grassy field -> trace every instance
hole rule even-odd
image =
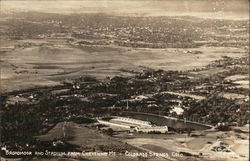
[[[204,47],[196,49],[203,53],[198,55],[197,54],[187,53],[190,49],[132,49],[121,47],[108,47],[104,49],[101,47],[81,47],[81,48],[66,46],[60,47],[56,47],[48,45],[25,48],[18,48],[12,51],[6,52],[1,54],[1,90],[3,92],[21,89],[25,89],[36,86],[52,86],[57,85],[68,79],[72,79],[88,75],[93,76],[99,79],[105,79],[106,77],[121,76],[130,76],[134,75],[134,72],[139,72],[148,68],[168,70],[177,70],[181,71],[204,67],[213,61],[220,59],[224,56],[235,57],[241,57],[247,54],[244,49],[217,47],[219,48]],[[198,73],[204,75],[204,72],[214,74],[214,70]]]
[[[125,152],[123,151],[130,150],[130,151],[137,150],[133,147],[125,144],[119,140],[106,135],[99,132],[99,131],[85,127],[83,124],[78,124],[71,122],[62,122],[57,124],[54,128],[44,135],[38,136],[36,138],[42,141],[64,140],[65,138],[67,141],[67,143],[78,146],[80,148],[77,150],[86,151],[95,151],[99,152],[108,151]]]

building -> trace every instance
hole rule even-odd
[[[135,127],[135,131],[138,132],[148,133],[153,132],[164,133],[168,132],[168,127],[166,126],[154,126],[145,128]]]
[[[97,121],[101,124],[109,126],[114,126],[124,128],[129,129],[132,127],[130,125],[122,124],[120,124],[108,121],[100,120],[98,119]]]
[[[168,127],[166,126],[155,126],[150,123],[151,122],[145,121],[134,119],[123,117],[114,117],[114,118],[108,121],[98,119],[98,122],[101,124],[109,126],[117,127],[126,129],[132,132],[136,132],[149,133],[151,132],[164,133],[168,132]]]
[[[147,121],[145,121],[134,119],[123,117],[115,117],[115,118],[111,120],[115,121],[122,122],[130,124],[137,126],[148,127],[152,127],[151,122]]]

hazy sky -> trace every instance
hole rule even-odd
[[[101,12],[110,14],[125,15],[144,16],[185,15],[192,15],[209,17],[228,18],[232,17],[237,18],[248,18],[249,8],[249,0],[48,0],[50,1],[42,0],[1,0],[1,12],[26,11],[51,12],[56,13],[63,13],[67,14],[72,13],[97,13]]]

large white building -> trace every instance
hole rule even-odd
[[[164,133],[168,132],[168,127],[166,126],[154,126],[147,128],[143,128],[137,127],[135,128],[136,132],[141,132],[145,133],[156,132]]]
[[[108,121],[106,121],[98,119],[98,122],[101,124],[107,125],[107,126],[123,128],[133,132],[141,132],[146,133],[155,132],[166,133],[168,131],[168,127],[166,126],[156,126],[152,125],[149,121],[145,121],[134,119],[123,117],[114,117],[114,118]]]
[[[143,127],[152,127],[151,122],[147,121],[144,121],[130,118],[122,117],[116,117],[111,120],[114,121],[115,121],[127,123]]]
[[[130,125],[122,124],[114,123],[109,121],[99,120],[100,119],[96,120],[101,124],[109,126],[114,126],[124,128],[129,129],[132,127]]]

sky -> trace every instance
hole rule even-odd
[[[227,18],[248,19],[249,7],[249,0],[48,0],[0,0],[1,8],[1,12],[6,12],[31,11],[43,12],[68,14],[75,13],[105,13],[115,15],[143,16],[160,16],[185,15],[202,17],[209,18],[215,17],[220,18]]]

